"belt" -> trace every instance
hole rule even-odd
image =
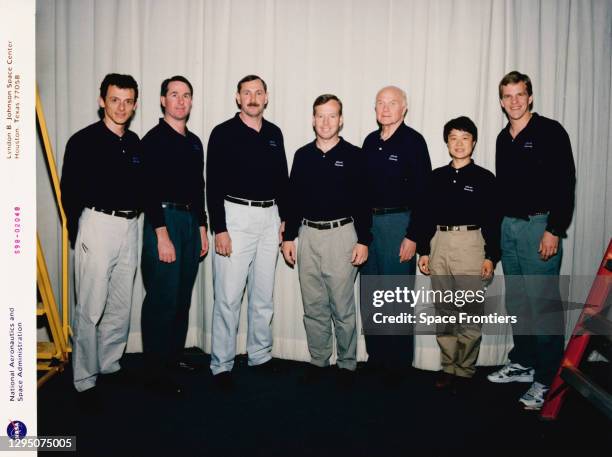
[[[535,211],[537,212],[530,213],[526,215],[509,215],[508,217],[525,220],[528,221],[530,217],[546,215],[550,214],[549,213],[548,211]]]
[[[373,208],[372,211],[374,215],[389,214],[405,212],[409,211],[409,207],[392,207],[388,208]]]
[[[437,228],[441,231],[468,231],[479,230],[480,228],[479,226],[475,225],[470,225],[450,226],[438,225]]]
[[[190,211],[191,209],[191,205],[190,203],[184,204],[186,203],[166,202],[162,202],[161,204],[162,208],[174,209],[179,210],[186,211]]]
[[[230,202],[249,206],[266,208],[272,206],[276,203],[274,199],[270,200],[265,200],[261,201],[244,199],[230,196],[225,196],[225,200]]]
[[[302,224],[307,226],[313,228],[320,230],[326,230],[340,227],[353,222],[354,221],[352,217],[347,217],[349,218],[345,218],[333,221],[323,222],[316,222],[305,219],[302,220]]]
[[[94,207],[87,207],[94,211],[103,213],[105,214],[128,219],[132,219],[138,217],[140,211],[134,210],[113,210],[105,209]]]

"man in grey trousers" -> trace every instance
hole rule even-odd
[[[357,339],[354,282],[358,267],[367,260],[370,239],[371,213],[366,191],[366,162],[361,150],[338,136],[343,123],[341,102],[335,95],[323,94],[316,99],[313,106],[313,123],[316,139],[298,150],[295,155],[290,177],[287,220],[282,247],[283,256],[288,264],[293,265],[297,262],[304,309],[304,322],[311,362],[305,378],[309,383],[319,378],[323,368],[327,367],[333,351],[332,325],[333,321],[337,343],[338,382],[341,387],[350,387],[356,367],[356,343]],[[299,237],[298,247],[294,240]]]

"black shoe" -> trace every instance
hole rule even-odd
[[[443,371],[438,374],[436,379],[435,384],[436,389],[442,390],[449,389],[454,386],[456,380],[456,376],[447,372]]]
[[[165,375],[159,375],[149,378],[145,383],[146,387],[156,393],[163,395],[176,396],[180,396],[183,391],[183,387],[173,379],[169,376]]]
[[[115,372],[106,374],[99,374],[97,381],[97,385],[102,386],[112,386],[125,385],[129,383],[129,376],[123,368]]]
[[[336,375],[336,379],[337,387],[341,390],[349,390],[353,387],[355,380],[355,371],[350,370],[341,368],[338,368]]]
[[[194,363],[186,360],[181,360],[171,367],[173,370],[181,373],[188,374],[195,374],[199,372],[203,369],[204,365]]]
[[[399,388],[404,380],[404,375],[401,369],[393,368],[388,368],[383,375],[383,382],[386,388],[395,389]]]
[[[77,392],[77,404],[79,409],[82,413],[95,415],[103,412],[103,404],[100,398],[98,388],[94,386],[94,387],[81,392]]]
[[[299,383],[303,385],[311,385],[318,384],[321,380],[323,376],[329,369],[329,367],[320,367],[312,364],[308,364],[299,379]]]
[[[216,389],[225,392],[230,392],[234,390],[234,383],[232,377],[231,372],[225,371],[213,376],[213,383]]]
[[[382,373],[383,369],[383,367],[379,364],[378,364],[367,362],[364,367],[359,369],[360,372],[367,376],[378,376]]]
[[[268,374],[276,374],[281,373],[282,370],[278,359],[273,358],[259,365],[250,366],[249,369],[257,373]]]

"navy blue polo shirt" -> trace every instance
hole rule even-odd
[[[375,208],[405,207],[409,209],[415,210],[423,203],[424,191],[427,187],[432,168],[426,143],[422,135],[415,130],[402,123],[387,141],[380,138],[381,130],[374,131],[367,136],[363,144],[363,149],[366,155],[368,164],[368,177],[371,205]],[[406,229],[406,237],[414,241],[417,235],[412,222]]]
[[[367,175],[366,168],[367,164],[363,152],[357,147],[340,138],[339,142],[326,153],[319,149],[314,141],[304,146],[296,151],[291,172],[287,205],[287,216],[284,237],[284,241],[291,241],[296,238],[303,218],[313,221],[329,221],[349,217],[353,217],[359,244],[369,245],[371,241],[371,208],[368,203],[365,183]]]
[[[208,188],[207,197],[211,228],[216,233],[227,232],[225,215],[224,198],[228,196],[251,200],[276,200],[281,220],[285,220],[285,207],[283,202],[288,182],[288,169],[282,132],[277,126],[263,119],[261,128],[259,132],[249,127],[242,121],[237,113],[234,117],[216,126],[212,131],[209,139],[207,161],[207,180]]]
[[[428,195],[428,204],[424,206],[417,216],[420,230],[417,250],[420,255],[430,255],[430,242],[435,233],[437,225],[455,226],[464,225],[476,225],[480,227],[485,243],[485,257],[496,263],[500,258],[500,219],[496,197],[495,176],[489,171],[477,165],[472,161],[467,165],[456,170],[451,164],[433,170]]]
[[[207,221],[204,205],[204,168],[203,147],[199,137],[187,130],[184,136],[172,128],[162,117],[157,126],[151,129],[142,139],[146,181],[146,205],[145,210],[147,217],[154,229],[166,225],[162,202],[170,202],[184,204],[190,204],[200,226],[205,226]]]
[[[527,219],[528,215],[540,212],[549,212],[547,230],[557,235],[564,236],[572,218],[574,206],[574,196],[576,179],[574,161],[569,136],[560,123],[534,113],[523,130],[513,139],[510,133],[510,123],[498,134],[496,146],[496,171],[502,215]]]
[[[140,140],[134,132],[126,130],[122,136],[115,135],[101,120],[74,134],[67,143],[63,162],[61,182],[62,203],[66,214],[70,240],[74,244],[78,229],[78,221],[84,207],[96,207],[109,210],[139,210],[143,208],[142,155]]]

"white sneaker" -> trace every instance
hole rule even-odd
[[[490,382],[499,383],[522,382],[533,382],[534,370],[533,368],[525,367],[517,363],[510,362],[499,370],[488,375],[487,378]]]
[[[545,385],[538,382],[534,382],[529,389],[519,400],[524,406],[526,410],[540,410],[545,400],[546,395],[549,390],[549,387]]]

